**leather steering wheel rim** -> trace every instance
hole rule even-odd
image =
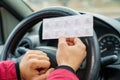
[[[27,31],[31,28],[37,23],[40,21],[41,21],[45,18],[55,17],[66,16],[75,15],[79,15],[79,13],[73,10],[63,7],[49,7],[51,8],[46,8],[32,14],[19,23],[12,32],[8,38],[6,42],[2,51],[1,60],[7,60],[8,56],[8,54],[14,53],[15,50],[18,44]],[[93,37],[91,37],[84,39],[86,42],[87,50],[87,54],[86,63],[87,61],[85,72],[84,71],[85,75],[82,78],[81,80],[97,80],[100,68],[100,56],[98,44],[96,34],[95,36],[95,32]]]

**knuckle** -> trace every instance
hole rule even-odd
[[[28,54],[29,54],[33,51],[29,50],[25,53]]]
[[[43,52],[41,53],[46,56],[47,56],[47,54]]]
[[[49,68],[51,64],[49,63],[51,62],[47,61],[47,67]]]
[[[86,48],[85,44],[81,44],[80,46],[79,44],[79,48],[82,50],[86,50]]]
[[[32,49],[33,53],[39,54],[42,54],[44,52],[37,50],[33,50]]]
[[[38,51],[39,54],[47,56],[47,54],[42,51]]]
[[[45,56],[43,56],[42,55],[41,60],[45,60],[49,61],[50,60],[49,57]]]
[[[30,66],[31,64],[31,67],[37,64],[36,63],[34,60],[30,60],[29,63]]]
[[[50,64],[49,60],[48,62],[47,60],[48,64],[49,66]]]
[[[86,47],[84,43],[83,45],[82,45],[84,50],[86,50]]]
[[[28,60],[29,59],[33,58],[33,56],[31,55],[27,55]]]
[[[45,58],[49,61],[50,61],[50,58],[49,57]]]
[[[83,55],[83,58],[85,58],[87,54],[86,50]]]

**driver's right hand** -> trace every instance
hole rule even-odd
[[[60,37],[59,40],[57,53],[56,57],[58,65],[59,66],[63,65],[68,66],[72,68],[73,68],[74,71],[76,71],[80,66],[82,62],[86,55],[86,47],[83,43],[79,38],[70,38]]]

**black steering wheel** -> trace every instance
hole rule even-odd
[[[16,50],[18,44],[27,31],[31,28],[36,24],[41,21],[45,18],[57,17],[64,16],[77,15],[81,15],[78,12],[64,7],[49,7],[51,8],[46,8],[32,14],[26,18],[21,22],[17,25],[8,38],[6,42],[2,51],[2,55],[1,60],[7,60],[9,54],[15,54],[15,50]],[[86,64],[83,70],[82,69],[78,69],[77,74],[79,78],[79,79],[84,80],[97,80],[100,68],[100,59],[99,48],[96,35],[94,31],[94,35],[93,37],[83,38],[82,41],[86,44],[87,50]],[[50,47],[45,45],[43,46],[45,47],[37,48],[38,49],[45,51],[52,60],[51,61],[53,67],[55,67],[57,65],[55,59],[55,55],[56,49],[54,47]],[[40,41],[41,43],[43,42],[41,41]],[[49,39],[48,42],[50,41]]]

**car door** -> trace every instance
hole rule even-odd
[[[31,9],[20,0],[0,0],[0,54],[1,54],[2,49],[7,38],[13,29],[23,18],[32,13],[32,9]]]

